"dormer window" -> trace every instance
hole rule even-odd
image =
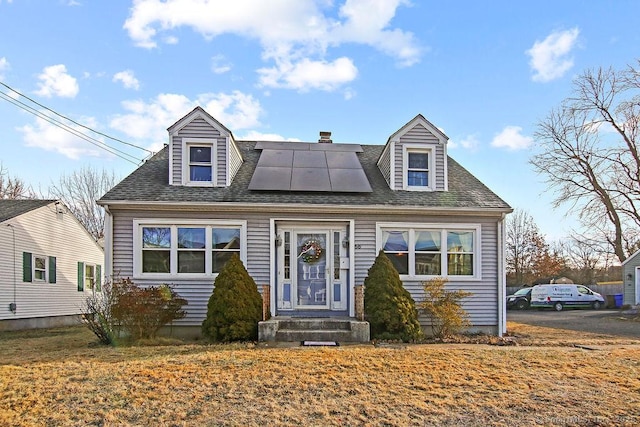
[[[183,144],[182,148],[183,158],[183,184],[193,186],[211,186],[215,185],[215,176],[216,141],[212,139],[192,138],[183,138]]]
[[[434,151],[431,147],[427,148],[423,145],[416,147],[415,146],[403,145],[404,170],[403,177],[404,182],[403,186],[405,190],[430,191],[434,190],[435,186],[434,178]]]
[[[212,165],[211,146],[189,146],[189,169],[190,181],[211,182],[212,180]]]
[[[409,187],[429,187],[429,153],[421,151],[409,151],[408,154],[407,183]]]

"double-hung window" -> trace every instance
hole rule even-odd
[[[384,224],[379,226],[379,246],[389,258],[400,275],[412,276],[453,276],[474,278],[479,275],[478,269],[479,251],[478,243],[480,227],[473,225],[463,225],[446,228],[426,225],[422,226],[408,226],[392,224]]]
[[[194,138],[184,138],[182,146],[183,164],[182,162],[183,174],[183,183],[187,185],[198,186],[210,186],[215,184],[215,176],[216,140],[212,139]]]
[[[157,275],[171,275],[175,276],[186,275],[214,275],[218,273],[234,253],[244,260],[246,226],[244,222],[230,221],[217,221],[213,222],[191,221],[184,223],[170,223],[166,220],[149,221],[140,220],[133,223],[136,235],[135,244],[134,265],[135,275],[145,277]]]
[[[420,145],[403,145],[403,160],[404,172],[403,170],[404,189],[408,190],[429,191],[435,189],[434,157],[434,151],[433,147]]]
[[[52,256],[46,256],[23,251],[23,282],[35,282],[56,283],[56,257]]]

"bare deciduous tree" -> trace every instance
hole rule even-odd
[[[11,177],[6,169],[0,164],[0,199],[31,199],[37,197],[30,187],[25,184],[23,180],[15,177]]]
[[[98,171],[89,167],[84,167],[76,171],[68,175],[62,175],[57,184],[53,183],[49,189],[50,197],[58,199],[65,203],[73,213],[89,232],[97,241],[104,237],[104,209],[95,202],[118,182],[118,180],[113,172],[110,173],[105,170]]]
[[[640,225],[640,156],[638,148],[640,119],[640,61],[635,65],[622,70],[604,69],[586,71],[575,80],[573,94],[539,123],[535,136],[538,143],[538,152],[530,161],[536,171],[545,177],[550,190],[556,192],[554,207],[568,206],[569,212],[575,212],[588,233],[596,240],[604,239],[619,260],[623,261],[637,248]]]
[[[539,232],[538,228],[530,214],[525,211],[516,208],[515,211],[507,217],[506,226],[506,264],[509,282],[514,285],[530,284],[533,278],[531,274],[533,264],[537,249],[535,242]]]

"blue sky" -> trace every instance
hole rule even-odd
[[[0,0],[0,82],[78,123],[65,122],[70,127],[127,154],[127,161],[24,111],[5,99],[9,96],[38,110],[43,109],[0,85],[0,163],[10,173],[43,192],[62,175],[86,166],[105,168],[124,178],[147,153],[86,130],[79,123],[108,136],[155,151],[167,142],[166,128],[199,104],[232,131],[237,139],[253,138],[316,141],[320,130],[332,131],[333,141],[383,145],[389,136],[420,112],[449,136],[449,154],[515,208],[526,209],[551,241],[568,235],[575,223],[550,206],[551,195],[527,162],[536,146],[533,136],[537,123],[570,94],[572,79],[586,69],[600,66],[622,68],[640,58],[639,1],[535,1],[303,0],[168,1]]]

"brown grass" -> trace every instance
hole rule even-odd
[[[346,346],[334,348],[269,348],[247,344],[220,346],[197,344],[114,348],[98,346],[88,330],[75,328],[0,334],[0,425],[17,426],[199,426],[240,425],[244,426],[325,425],[402,426],[407,425],[481,425],[526,426],[535,425],[640,426],[640,341],[586,335],[584,345],[609,344],[590,351],[567,341],[567,331],[555,339],[551,330],[509,323],[509,328],[519,346],[493,346],[481,344],[444,344],[369,346]]]

